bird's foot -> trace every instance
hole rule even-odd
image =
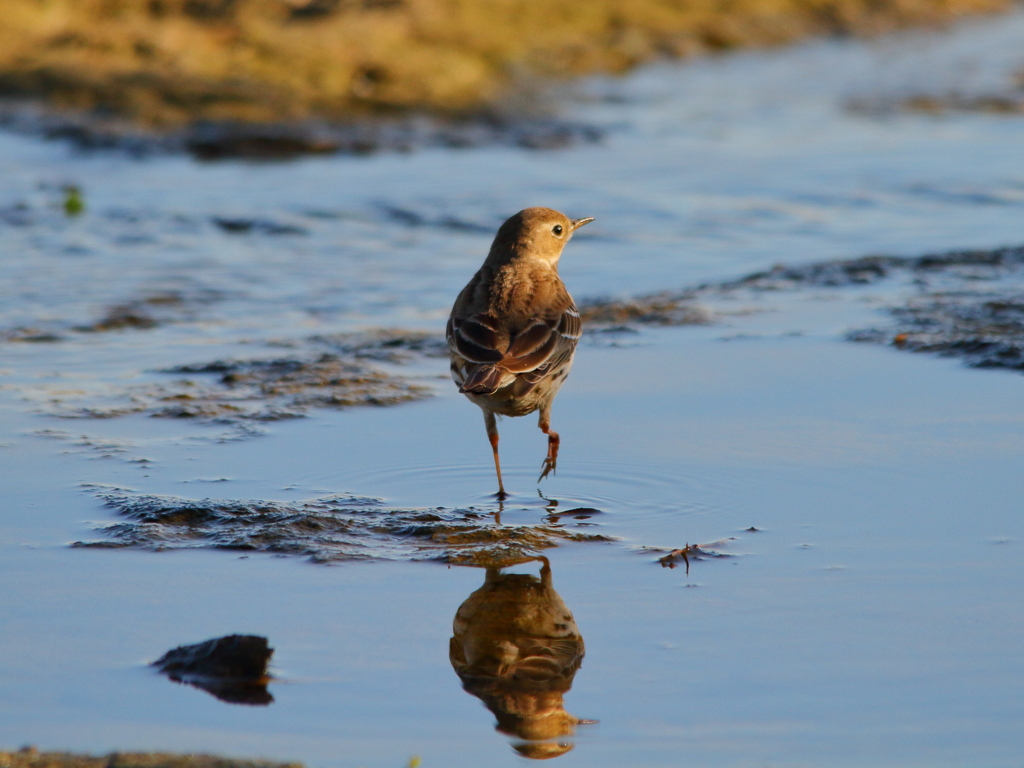
[[[560,443],[560,439],[558,434],[550,429],[547,421],[542,421],[540,425],[542,430],[548,435],[548,446],[547,455],[542,465],[542,470],[537,482],[539,483],[549,475],[555,473]]]
[[[550,455],[546,457],[542,465],[542,470],[537,482],[539,483],[543,480],[550,474],[554,474],[556,469],[557,459],[557,453],[554,455]]]

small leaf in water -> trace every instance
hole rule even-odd
[[[419,756],[412,756],[409,761],[407,768],[420,768],[422,761]]]
[[[63,204],[64,210],[67,216],[77,216],[84,212],[84,203],[81,190],[77,186],[69,185],[63,188],[65,195]]]

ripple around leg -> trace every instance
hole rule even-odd
[[[646,516],[707,511],[708,505],[701,501],[724,484],[733,485],[728,479],[671,470],[665,467],[608,462],[567,463],[556,483],[536,483],[532,468],[526,465],[503,468],[509,495],[500,503],[490,489],[496,485],[492,469],[484,464],[429,464],[392,467],[364,474],[352,479],[352,492],[385,497],[387,502],[420,506],[443,505],[493,507],[497,510],[526,509],[547,510],[549,515],[579,508]]]

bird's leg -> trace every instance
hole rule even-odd
[[[546,407],[541,409],[539,420],[539,427],[548,437],[548,450],[547,455],[542,465],[542,471],[538,479],[539,482],[555,471],[560,440],[559,435],[550,428],[550,408]]]
[[[490,411],[484,411],[485,425],[488,436],[492,449],[497,477],[499,485],[499,489],[497,497],[500,501],[508,497],[503,486],[498,449],[499,437],[496,420],[494,413]]]

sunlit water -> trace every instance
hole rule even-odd
[[[846,106],[918,93],[1005,91],[1024,60],[1024,16],[1018,14],[933,33],[810,45],[646,69],[623,81],[588,83],[564,106],[568,116],[606,127],[604,143],[552,152],[488,149],[304,160],[283,164],[198,164],[186,159],[78,155],[64,146],[0,133],[0,333],[50,333],[57,341],[0,343],[0,442],[6,503],[0,538],[0,748],[34,743],[45,749],[202,751],[306,761],[311,766],[400,766],[419,754],[425,766],[511,765],[520,761],[480,701],[464,692],[447,656],[454,612],[483,581],[482,571],[406,562],[317,567],[295,560],[221,552],[162,553],[68,549],[113,517],[80,485],[98,483],[187,497],[302,499],[345,491],[407,506],[494,506],[492,470],[480,415],[445,382],[444,361],[426,361],[418,371],[439,397],[392,408],[314,412],[305,419],[263,425],[252,440],[222,426],[147,418],[61,419],[48,415],[54,404],[162,377],[155,369],[222,358],[275,356],[275,343],[366,327],[441,328],[454,296],[480,263],[496,224],[525,205],[546,205],[599,219],[568,246],[561,273],[575,296],[628,295],[726,279],[769,266],[875,253],[907,254],[1024,242],[1024,118],[976,114],[867,116]],[[558,474],[536,489],[544,441],[530,419],[502,422],[502,451],[511,497],[501,522],[528,523],[577,506],[602,510],[586,522],[619,541],[550,550],[555,588],[575,616],[588,653],[566,697],[566,710],[598,724],[580,725],[559,765],[1019,766],[1022,756],[1021,472],[1024,456],[1021,378],[842,341],[845,329],[875,322],[877,292],[816,290],[738,303],[739,313],[708,327],[657,330],[583,345],[554,412],[564,443]],[[237,632],[266,635],[276,650],[272,705],[240,708],[158,677],[144,666],[173,646]],[[82,333],[115,306],[173,294],[177,302],[152,304],[156,328]],[[735,555],[669,571],[644,546],[673,548],[731,538],[721,549]],[[65,183],[84,189],[86,213],[68,219],[59,206]],[[248,233],[226,232],[214,218],[255,220]]]

